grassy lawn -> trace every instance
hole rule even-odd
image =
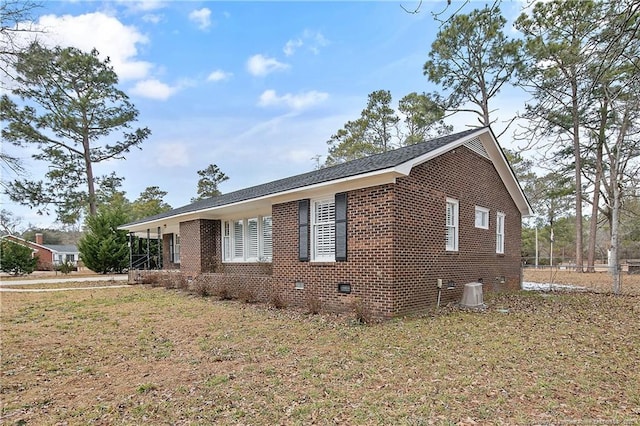
[[[318,315],[192,296],[171,289],[137,287],[46,293],[1,293],[2,349],[0,423],[11,424],[374,424],[552,424],[577,422],[640,423],[640,297],[581,293],[516,293],[484,296],[489,308],[481,314],[448,308],[421,317],[400,319],[368,326],[357,325],[347,316]]]

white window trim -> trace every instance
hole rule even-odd
[[[475,206],[475,227],[481,229],[489,229],[490,211],[489,209],[483,207],[477,206]],[[485,223],[479,223],[478,220],[478,213],[481,213],[484,218],[486,219]]]
[[[260,216],[238,219],[231,219],[222,221],[221,226],[222,239],[221,244],[223,262],[228,263],[241,263],[272,262],[272,253],[265,253],[265,248],[264,239],[265,235],[264,222],[264,218],[272,218],[269,214],[268,216]],[[249,221],[257,221],[257,256],[249,256],[248,251],[250,246]],[[238,256],[236,252],[235,222],[242,222],[242,256]]]
[[[332,197],[326,197],[314,200],[311,201],[310,217],[311,233],[311,253],[310,262],[335,262],[335,196]],[[321,255],[317,253],[318,233],[318,228],[321,226],[333,226],[333,248],[330,255]],[[316,210],[319,205],[328,203],[332,204],[334,209],[333,217],[325,222],[318,222],[316,219]]]
[[[176,264],[182,263],[181,262],[180,255],[180,235],[174,233],[172,241],[173,245],[173,249],[172,251],[173,257],[172,262]]]
[[[446,198],[445,223],[445,228],[446,232],[445,237],[445,245],[446,251],[458,251],[459,227],[459,201],[451,198]],[[447,223],[446,218],[446,213],[450,204],[452,207],[452,224]],[[452,243],[451,245],[448,237],[450,229],[452,229],[454,234]]]
[[[506,215],[502,212],[497,212],[496,217],[496,254],[504,254],[505,242],[505,221]]]

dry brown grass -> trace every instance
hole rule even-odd
[[[572,271],[553,269],[535,269],[525,268],[523,275],[524,281],[581,286],[593,291],[600,292],[612,292],[613,288],[612,276],[607,272],[583,273]],[[640,295],[640,274],[629,274],[624,271],[621,275],[621,293],[628,294]]]
[[[326,315],[306,315],[298,312],[192,296],[182,292],[140,286],[117,289],[48,293],[2,293],[2,328],[1,423],[12,424],[336,424],[557,424],[561,422],[640,423],[640,360],[638,356],[640,301],[637,297],[585,293],[567,294],[516,293],[485,296],[489,308],[483,313],[464,312],[451,308],[417,318],[399,319],[371,326],[355,325],[351,318]]]

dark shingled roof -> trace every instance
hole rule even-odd
[[[50,245],[45,244],[41,245],[53,251],[60,252],[77,252],[79,251],[77,247],[78,246],[70,245]]]
[[[128,226],[212,208],[231,204],[274,194],[304,187],[394,167],[442,147],[479,130],[477,127],[469,130],[445,136],[420,143],[403,147],[390,151],[354,160],[333,166],[243,189],[215,197],[202,200],[156,215],[144,218],[121,226],[122,229]]]

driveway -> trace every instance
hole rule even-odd
[[[128,281],[128,275],[124,274],[119,274],[117,275],[107,275],[84,277],[40,277],[22,280],[7,280],[5,276],[0,278],[0,287],[4,286],[25,285],[46,284],[50,284],[72,282],[84,282],[107,281]]]
[[[93,282],[100,281],[113,283],[127,281],[129,276],[125,274],[123,275],[107,275],[84,277],[35,277],[30,279],[20,280],[7,280],[6,277],[0,277],[0,292],[43,292],[58,291],[81,290],[130,287],[128,284],[118,285],[110,285],[86,287],[76,286],[64,288],[23,288],[25,289],[6,288],[6,286],[29,286],[33,285],[69,283],[70,285],[83,282]]]

